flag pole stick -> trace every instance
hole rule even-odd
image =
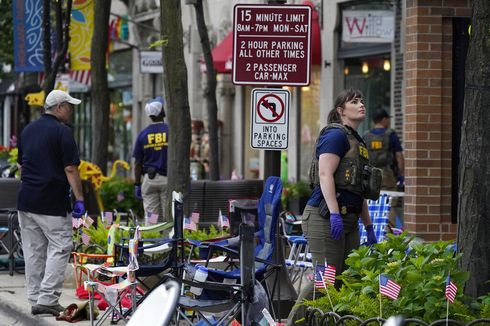
[[[447,304],[446,317],[446,326],[448,326],[448,322],[449,306],[449,299],[446,299]]]
[[[333,313],[334,311],[334,309],[333,304],[331,298],[329,294],[328,287],[325,282],[324,280],[325,289],[327,294],[327,296],[331,305],[332,311]]]
[[[313,300],[315,300],[316,289],[316,285],[317,269],[317,262],[316,260],[314,266],[314,270],[313,285],[314,285],[313,292]]]
[[[382,318],[382,302],[381,287],[381,274],[379,274],[379,290],[380,306],[380,318]]]

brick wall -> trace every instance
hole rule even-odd
[[[426,240],[455,239],[456,225],[451,224],[451,170],[452,112],[452,17],[471,17],[470,0],[406,0],[405,43],[405,103],[404,134],[406,191],[404,215],[406,228]]]

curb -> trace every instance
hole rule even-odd
[[[30,311],[26,311],[26,309],[16,304],[9,296],[4,293],[0,292],[0,312],[2,312],[8,316],[15,319],[19,325],[31,326],[49,326],[56,325],[43,318],[38,316],[32,315]]]

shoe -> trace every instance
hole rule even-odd
[[[58,304],[53,306],[49,306],[38,304],[37,304],[31,307],[31,313],[34,315],[48,314],[50,315],[57,316],[65,309],[60,305]]]

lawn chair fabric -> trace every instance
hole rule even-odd
[[[368,208],[369,212],[373,225],[376,238],[378,242],[384,241],[386,233],[386,229],[388,225],[389,219],[389,214],[391,206],[390,203],[390,196],[384,194],[379,197],[378,201],[368,200]],[[359,219],[360,243],[363,244],[367,242],[367,233],[361,219]]]

